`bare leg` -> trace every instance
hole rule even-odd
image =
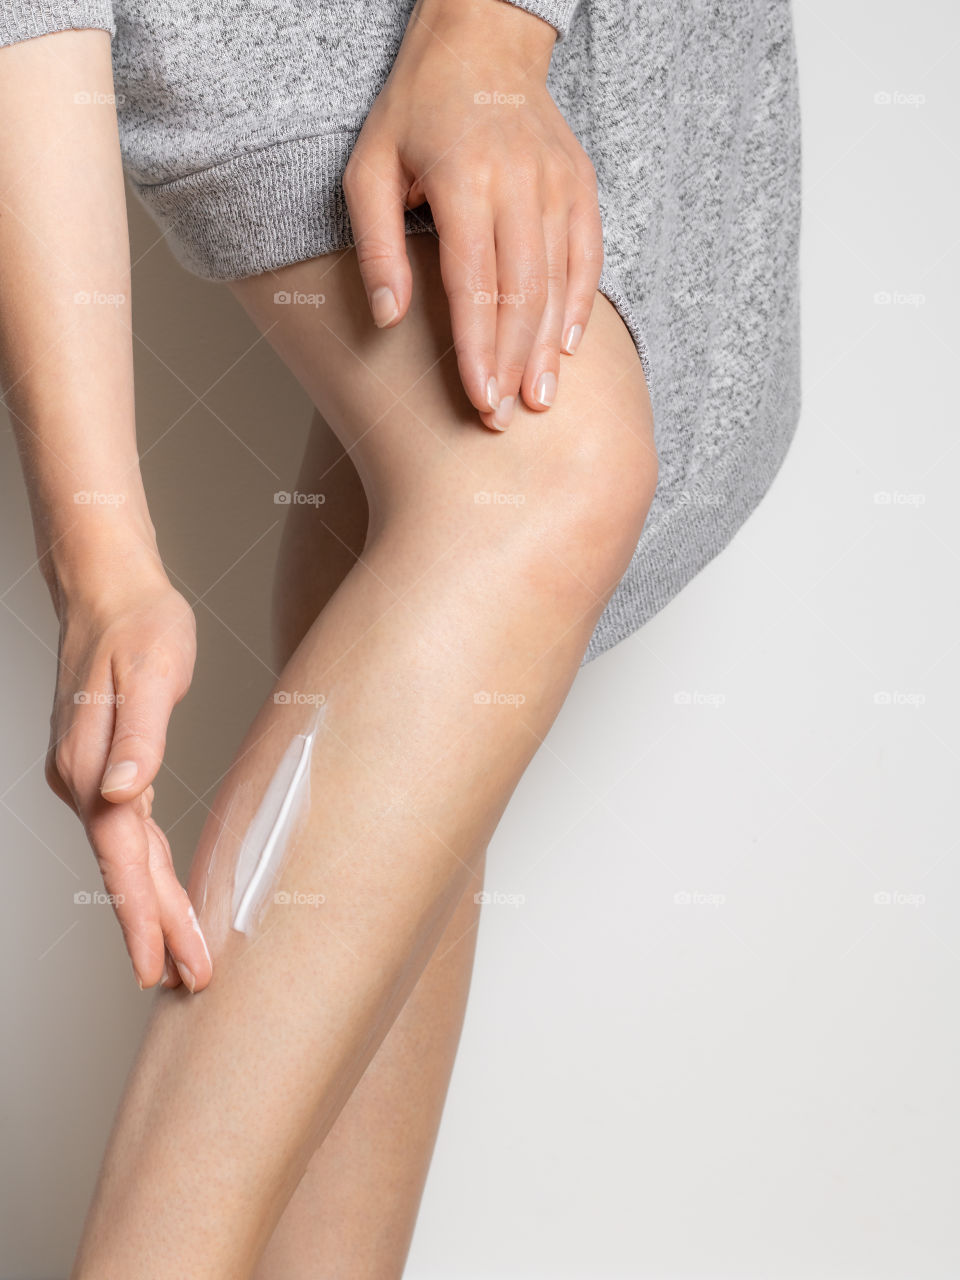
[[[479,908],[474,896],[482,889],[482,860],[419,981],[298,1185],[256,1270],[256,1280],[303,1280],[335,1276],[372,1280],[401,1275],[409,1248],[463,1022],[474,957]],[[274,611],[277,670],[286,664],[321,609],[362,551],[367,529],[367,508],[362,486],[351,460],[319,414],[315,415],[297,486],[299,493],[324,494],[324,506],[294,505],[288,512],[277,571]]]
[[[281,674],[279,689],[323,692],[327,716],[313,744],[309,814],[295,836],[259,933],[253,937],[230,927],[229,896],[241,836],[293,736],[307,730],[303,707],[269,701],[256,718],[218,795],[198,852],[190,887],[198,900],[220,827],[225,829],[203,923],[214,954],[215,980],[198,999],[181,990],[160,995],[112,1135],[73,1277],[241,1280],[251,1274],[298,1183],[413,988],[464,892],[510,795],[562,703],[603,604],[627,565],[652,496],[656,476],[649,403],[633,344],[611,306],[598,296],[594,316],[550,413],[519,412],[502,436],[480,429],[459,388],[433,240],[410,239],[418,304],[400,327],[372,330],[351,256],[288,267],[280,287],[327,294],[324,308],[273,305],[276,279],[247,280],[236,290],[352,454],[370,507],[370,534],[361,562],[348,574]],[[323,907],[293,906],[282,895],[323,894]]]

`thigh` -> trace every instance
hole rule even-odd
[[[508,431],[500,434],[483,426],[460,386],[435,237],[424,233],[406,238],[415,283],[410,311],[395,328],[380,331],[372,323],[353,248],[231,283],[234,293],[296,376],[344,445],[364,482],[373,521],[401,497],[442,490],[453,473],[486,488],[515,485],[534,474],[549,482],[550,469],[573,450],[588,450],[612,468],[655,469],[651,408],[643,372],[632,338],[612,304],[598,292],[589,324],[576,356],[563,358],[558,395],[551,409],[534,413],[520,403]]]

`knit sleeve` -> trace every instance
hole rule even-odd
[[[111,0],[0,0],[0,47],[38,36],[70,29],[98,28],[108,31],[112,39],[116,32]]]
[[[546,21],[556,29],[558,34],[558,41],[564,39],[571,24],[580,0],[507,0]]]

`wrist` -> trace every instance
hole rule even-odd
[[[558,34],[549,22],[506,0],[417,0],[408,29],[419,27],[429,37],[441,40],[454,50],[461,48],[465,51],[466,71],[477,65],[483,68],[518,72],[523,75],[539,74],[545,79]]]
[[[157,546],[153,527],[146,515],[136,512],[121,512],[118,505],[98,507],[96,494],[90,494],[90,501],[78,504],[85,509],[79,518],[48,541],[39,558],[40,567],[47,584],[57,616],[62,622],[68,613],[112,612],[138,594],[169,584]]]

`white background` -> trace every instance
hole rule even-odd
[[[955,1280],[958,1127],[957,688],[956,346],[959,9],[945,0],[796,0],[805,136],[803,417],[793,448],[770,494],[730,547],[650,625],[582,671],[558,722],[511,804],[491,852],[488,889],[525,900],[485,908],[467,1024],[408,1272],[412,1280],[640,1277],[655,1280]],[[66,1275],[113,1110],[146,1014],[108,908],[74,906],[73,892],[97,887],[95,865],[74,817],[45,790],[42,772],[57,634],[33,561],[32,536],[11,434],[5,433],[0,575],[3,730],[0,757],[4,1019],[0,1088],[5,1152],[0,1267],[4,1280],[49,1280]],[[157,804],[185,874],[203,808],[193,800],[218,778],[269,679],[266,611],[276,529],[263,538],[263,485],[292,473],[309,416],[304,398],[224,291],[175,271],[152,223],[133,205],[139,425],[148,487],[165,557],[198,601],[201,655],[189,708],[177,711]]]

